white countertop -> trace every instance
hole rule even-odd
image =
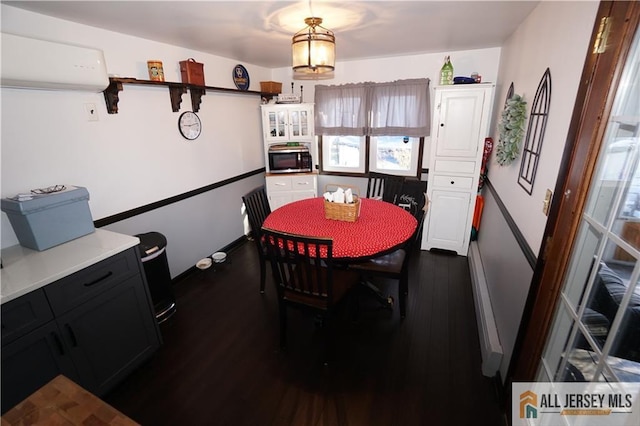
[[[43,251],[37,251],[18,245],[2,249],[2,268],[0,274],[0,305],[67,276],[139,244],[139,238],[96,228],[95,232]]]

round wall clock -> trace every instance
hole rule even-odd
[[[178,121],[178,127],[180,132],[183,137],[189,140],[193,140],[197,138],[200,134],[202,129],[200,118],[192,111],[188,111],[181,114]]]
[[[249,88],[250,84],[250,80],[248,72],[243,65],[238,64],[234,67],[233,72],[233,77],[234,83],[237,89],[245,91]]]

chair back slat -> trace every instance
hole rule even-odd
[[[332,298],[332,284],[333,270],[332,255],[333,243],[332,239],[315,238],[283,233],[263,228],[264,241],[271,261],[274,278],[278,286],[278,292],[285,297],[291,299],[299,298],[308,301],[315,306],[321,305],[326,308],[330,306]]]
[[[262,234],[261,229],[264,221],[271,211],[264,185],[256,188],[243,196],[242,199],[245,206],[250,227],[256,238],[259,239]]]
[[[374,172],[369,173],[367,188],[367,198],[373,198],[378,197],[387,202],[395,204],[399,195],[400,195],[404,181],[404,177]]]

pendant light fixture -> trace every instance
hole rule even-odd
[[[292,39],[292,65],[294,74],[320,74],[330,72],[335,69],[335,37],[333,32],[321,26],[322,18],[318,17],[309,17],[304,20],[307,27],[296,33]]]

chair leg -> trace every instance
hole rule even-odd
[[[266,274],[266,260],[262,259],[260,263],[260,294],[264,294],[265,290]]]
[[[333,326],[331,317],[329,313],[326,313],[324,317],[324,325],[323,330],[324,336],[323,361],[324,367],[329,365],[330,358],[332,351],[332,340],[333,334],[332,330]]]
[[[383,294],[377,286],[371,281],[366,277],[361,280],[360,284],[365,291],[370,295],[380,304],[381,308],[391,310],[393,309],[393,298],[388,295]]]
[[[287,315],[286,311],[287,307],[281,302],[279,309],[280,329],[280,348],[283,349],[286,347],[286,341]]]
[[[400,310],[400,316],[402,320],[406,317],[406,308],[408,289],[408,273],[403,271],[400,278],[399,282],[399,286],[398,290]]]

